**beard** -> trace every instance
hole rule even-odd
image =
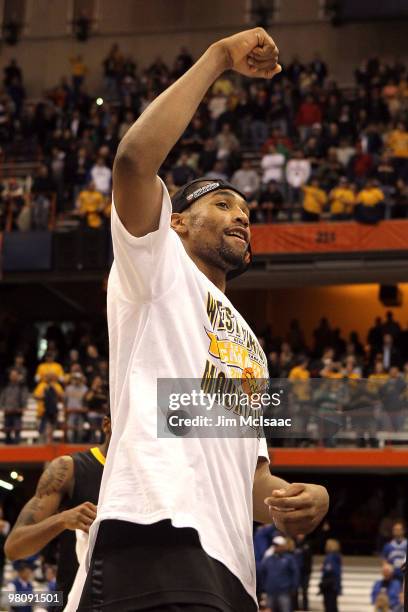
[[[242,252],[233,248],[222,238],[220,245],[216,247],[208,245],[202,245],[201,254],[203,259],[210,264],[222,270],[226,273],[241,267],[244,262],[246,251]]]

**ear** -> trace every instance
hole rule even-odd
[[[181,237],[185,236],[188,232],[186,215],[182,213],[172,213],[171,218],[171,228]]]

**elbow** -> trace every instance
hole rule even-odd
[[[7,539],[4,545],[4,552],[6,557],[11,561],[15,561],[23,556],[19,554],[18,548],[13,541],[13,538],[7,538]]]
[[[122,141],[119,145],[117,151],[114,161],[114,171],[126,172],[130,171],[133,173],[138,170],[140,153],[138,151],[138,147],[132,145],[127,144]]]
[[[143,156],[138,147],[125,145],[122,148],[120,144],[115,157],[113,168],[113,178],[115,183],[115,177],[131,178],[133,181],[145,178],[149,173],[148,164],[143,161]]]

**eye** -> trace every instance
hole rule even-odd
[[[228,206],[227,202],[223,201],[218,201],[216,205],[219,207],[226,209],[228,208]]]

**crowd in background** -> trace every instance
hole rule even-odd
[[[314,222],[322,217],[337,220],[356,219],[371,224],[383,218],[406,217],[408,209],[408,76],[406,66],[397,60],[388,62],[377,57],[364,61],[356,71],[353,86],[341,87],[333,80],[323,59],[316,53],[311,62],[306,63],[295,57],[285,65],[282,74],[270,81],[242,79],[231,73],[224,74],[212,86],[183,135],[162,167],[162,173],[171,194],[181,185],[198,176],[228,179],[248,196],[253,223],[297,219]],[[193,58],[187,49],[182,47],[171,68],[160,56],[149,66],[143,68],[114,44],[102,65],[103,81],[97,91],[90,92],[87,86],[88,71],[85,59],[80,55],[70,58],[71,77],[65,76],[39,100],[33,101],[25,90],[22,70],[14,59],[4,68],[3,92],[0,96],[0,143],[5,159],[30,159],[38,163],[34,175],[20,178],[10,176],[1,183],[0,218],[8,229],[48,228],[51,207],[59,217],[73,216],[94,228],[104,225],[110,213],[111,167],[118,143],[141,112],[166,88],[192,65]]]
[[[340,543],[333,535],[330,523],[326,520],[317,532],[310,536],[298,535],[293,539],[282,535],[274,525],[262,525],[257,527],[254,534],[254,544],[257,575],[257,591],[261,610],[277,612],[292,612],[296,610],[309,611],[309,594],[314,554],[323,555],[319,585],[319,594],[323,597],[324,612],[338,612],[338,597],[344,594],[342,583],[343,566]],[[382,576],[372,584],[371,601],[375,612],[403,612],[403,568],[407,553],[407,540],[405,536],[405,526],[402,520],[397,520],[392,523],[387,539],[379,540],[380,546],[377,552],[381,562],[380,572]]]
[[[378,432],[396,432],[402,435],[405,430],[408,401],[408,329],[403,329],[389,310],[383,319],[377,317],[366,338],[360,338],[357,332],[351,332],[348,337],[343,337],[341,330],[331,326],[327,318],[322,318],[313,333],[313,342],[308,345],[299,321],[293,320],[285,334],[276,335],[271,327],[258,331],[258,338],[267,355],[271,388],[287,389],[289,393],[280,406],[265,409],[265,416],[292,418],[291,438],[277,438],[279,429],[264,431],[270,445],[317,445],[334,446],[342,431],[354,432],[353,444],[379,446]],[[69,443],[99,440],[102,418],[108,408],[108,370],[106,329],[103,321],[97,324],[65,325],[51,324],[41,330],[31,325],[23,326],[11,317],[6,317],[1,321],[0,352],[0,410],[4,415],[5,442],[19,443],[23,414],[30,396],[36,401],[40,442],[52,442],[55,429],[62,430]]]
[[[23,415],[26,410],[29,397],[34,398],[36,405],[36,423],[39,433],[38,441],[44,443],[54,442],[54,433],[56,429],[62,430],[66,441],[74,443],[99,443],[102,436],[102,422],[104,414],[109,414],[108,365],[106,345],[106,338],[86,324],[64,331],[57,325],[49,325],[44,331],[43,341],[47,347],[43,357],[38,358],[38,334],[33,330],[25,335],[27,330],[10,328],[9,341],[20,349],[12,355],[7,341],[4,346],[5,351],[0,357],[2,364],[0,395],[0,409],[4,415],[4,423],[5,443],[18,444],[21,439],[21,432],[23,428]]]

